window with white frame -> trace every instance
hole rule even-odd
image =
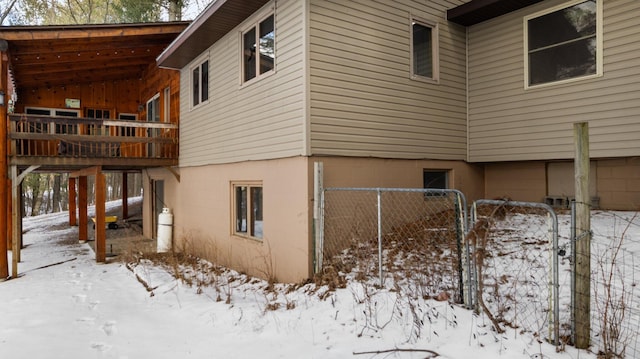
[[[196,66],[191,69],[192,98],[192,108],[208,100],[209,94],[209,63],[208,59],[201,62]]]
[[[25,113],[33,115],[55,116],[74,117],[80,117],[80,110],[66,109],[45,108],[33,107],[25,107]],[[41,133],[49,133],[49,124],[46,122],[39,122],[37,123],[33,123],[32,128],[32,132]],[[77,133],[77,126],[56,125],[55,129],[56,133],[68,133],[73,134]]]
[[[525,61],[527,66],[525,86],[533,86],[596,76],[602,73],[601,21],[599,0],[580,0],[571,2],[524,18],[525,26]]]
[[[235,183],[232,185],[233,197],[233,234],[259,239],[263,239],[263,189],[261,183]]]
[[[274,70],[275,66],[275,30],[274,15],[271,14],[258,22],[242,34],[242,81],[243,83],[270,72]]]
[[[146,108],[147,109],[146,116],[147,121],[152,122],[160,122],[160,116],[159,93],[156,93],[151,99],[147,101]]]
[[[419,20],[413,18],[411,21],[411,77],[415,79],[425,79],[434,81],[438,81],[438,28],[436,23]]]

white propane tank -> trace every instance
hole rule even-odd
[[[172,247],[172,236],[173,216],[170,212],[170,208],[163,208],[161,213],[158,216],[157,241],[157,252],[159,253],[170,252]]]

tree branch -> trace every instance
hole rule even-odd
[[[431,350],[425,349],[409,349],[393,348],[395,349],[380,350],[376,351],[354,352],[353,351],[353,355],[377,354],[389,353],[398,352],[422,352],[430,354],[431,356],[426,358],[435,358],[441,356],[436,352]]]
[[[16,0],[12,0],[11,2],[1,14],[0,12],[0,24],[2,24],[7,16],[8,16],[16,2],[18,1]]]

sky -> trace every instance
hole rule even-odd
[[[110,258],[106,264],[96,264],[91,246],[77,242],[77,227],[68,227],[66,213],[26,218],[24,222],[24,245],[19,278],[0,282],[0,358],[360,358],[431,358],[435,352],[439,358],[573,358],[596,359],[593,354],[566,346],[560,353],[549,343],[541,343],[528,334],[509,329],[503,334],[495,333],[486,317],[445,301],[421,300],[417,308],[410,309],[406,300],[389,291],[365,287],[360,283],[351,280],[346,288],[333,291],[310,284],[298,286],[279,284],[270,290],[267,282],[213,266],[203,260],[191,266],[164,265],[147,260]],[[415,313],[419,313],[424,324],[418,328],[414,323]],[[594,225],[610,226],[610,222],[603,223],[593,220]],[[171,273],[179,273],[186,281],[176,279]],[[110,202],[106,208],[113,209],[119,202]]]

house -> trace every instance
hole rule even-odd
[[[0,79],[1,90],[18,93],[10,130],[10,168],[23,173],[36,168],[74,171],[78,181],[106,170],[142,172],[144,179],[144,235],[155,237],[158,215],[164,206],[173,211],[173,248],[191,252],[247,273],[279,281],[297,282],[313,274],[314,220],[316,163],[322,163],[324,187],[443,187],[459,189],[470,199],[504,197],[526,201],[560,201],[563,206],[573,195],[573,123],[587,121],[591,132],[591,192],[593,203],[608,209],[637,209],[640,202],[640,67],[638,61],[640,31],[633,20],[640,14],[640,3],[632,0],[435,0],[431,1],[215,0],[191,23],[168,29],[156,24],[143,31],[132,25],[119,25],[126,35],[168,35],[148,55],[138,66],[136,74],[118,74],[111,61],[96,62],[108,49],[113,58],[118,48],[127,48],[126,40],[97,52],[94,43],[116,41],[115,25],[33,29],[19,37],[20,29],[0,29],[0,37],[8,41],[3,66],[11,62],[13,82]],[[36,63],[19,68],[24,59],[15,56],[23,44],[36,44],[43,33],[44,60],[28,50]],[[77,123],[57,118],[71,111],[82,117]],[[76,141],[96,143],[100,146],[85,145],[83,153],[71,145]]]
[[[460,189],[469,199],[503,196],[530,201],[572,197],[573,122],[588,121],[591,126],[592,194],[603,208],[637,209],[640,202],[640,104],[639,29],[632,24],[640,12],[640,4],[634,1],[517,0],[423,1],[218,0],[212,3],[157,59],[159,66],[180,71],[180,134],[179,177],[158,169],[147,170],[150,185],[162,189],[161,198],[175,213],[174,241],[177,248],[195,252],[245,272],[283,281],[300,281],[312,274],[314,163],[323,163],[325,187],[421,187],[431,178],[440,186]]]
[[[105,261],[105,193],[104,174],[110,172],[123,173],[123,217],[127,218],[127,174],[141,172],[150,167],[169,168],[178,164],[177,134],[179,109],[179,74],[175,71],[157,68],[155,57],[188,26],[188,21],[172,23],[0,27],[0,116],[7,119],[7,126],[0,126],[0,136],[3,140],[0,152],[0,170],[10,176],[0,176],[0,187],[11,191],[0,191],[0,213],[9,213],[0,217],[0,233],[6,233],[13,247],[13,277],[17,276],[17,264],[20,259],[21,225],[20,216],[20,184],[25,175],[34,171],[70,174],[69,187],[69,216],[71,225],[79,225],[79,242],[87,242],[87,194],[92,178],[96,200],[96,260]],[[0,257],[0,279],[7,277],[6,255]],[[7,241],[0,240],[0,252],[5,254]]]
[[[494,18],[482,17],[482,9],[473,9],[471,5],[491,2],[473,1],[448,11],[449,20],[468,27],[468,162],[484,164],[485,196],[491,198],[505,195],[525,201],[540,201],[544,198],[572,197],[574,184],[572,161],[574,157],[572,124],[585,121],[589,124],[591,167],[591,196],[607,209],[636,210],[640,208],[640,62],[640,28],[636,19],[640,14],[640,4],[636,1],[609,1],[605,0],[577,1],[547,0],[543,1],[527,1],[530,5]]]

